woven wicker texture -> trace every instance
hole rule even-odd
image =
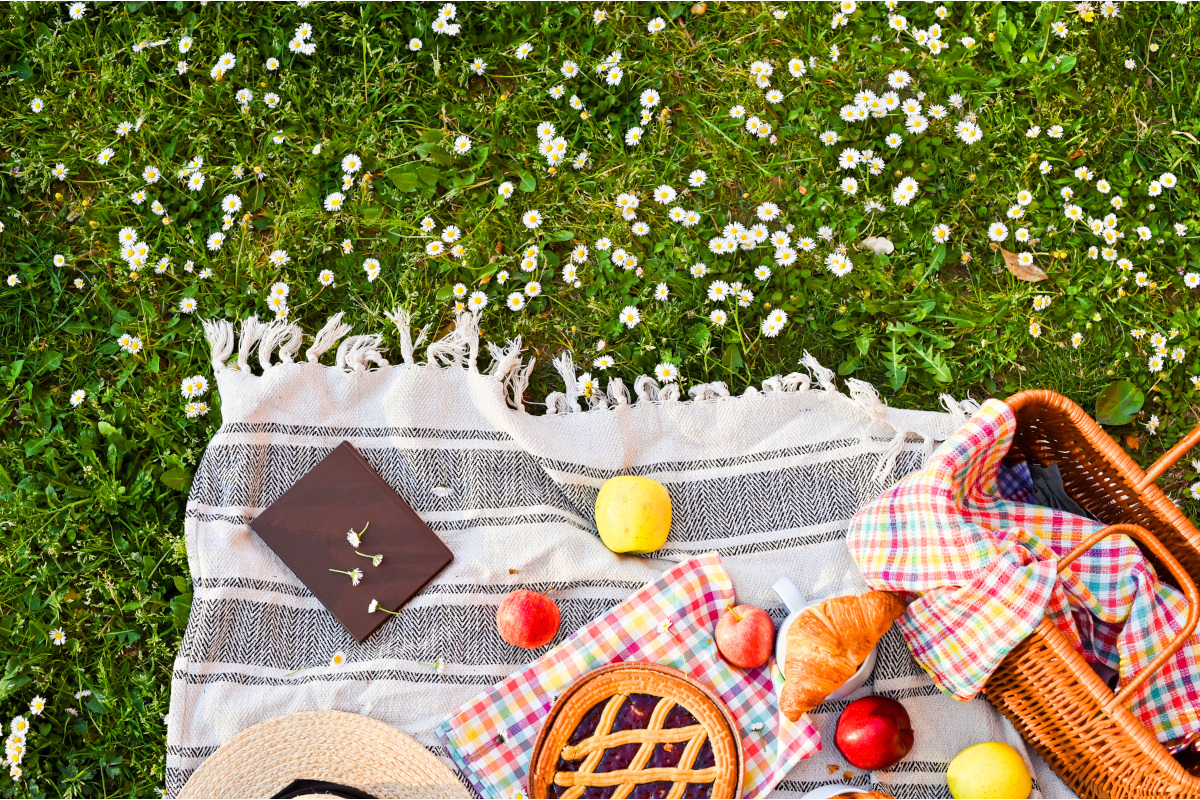
[[[1007,460],[1059,466],[1068,493],[1109,526],[1060,561],[1059,572],[1104,536],[1122,532],[1137,541],[1162,578],[1181,588],[1190,603],[1189,621],[1172,642],[1162,642],[1163,649],[1149,667],[1115,695],[1047,620],[1003,661],[984,689],[986,696],[1077,794],[1083,797],[1200,797],[1200,766],[1191,755],[1186,765],[1175,759],[1127,709],[1127,699],[1177,650],[1195,629],[1200,612],[1200,596],[1195,581],[1200,578],[1200,532],[1153,482],[1200,440],[1200,426],[1145,472],[1077,405],[1055,392],[1039,390],[1019,393],[1007,401],[1017,415],[1017,431]]]
[[[351,786],[377,798],[468,798],[472,797],[449,769],[411,738],[383,723],[358,715],[332,711],[312,711],[283,716],[247,728],[222,745],[191,777],[178,796],[182,798],[271,798],[295,780],[306,779]]]
[[[742,773],[740,741],[728,712],[712,691],[677,670],[652,664],[623,664],[599,669],[583,677],[564,693],[550,713],[534,749],[529,787],[532,797],[547,797],[552,783],[558,785],[561,797],[580,797],[588,787],[615,787],[612,798],[628,797],[637,785],[662,781],[674,782],[666,797],[681,798],[689,784],[712,783],[711,798],[740,797]],[[630,694],[648,694],[660,698],[649,717],[647,727],[611,732],[619,711]],[[641,745],[627,768],[610,772],[595,772],[607,748],[634,743]],[[567,744],[585,714],[600,702],[606,704],[593,733],[575,744]],[[682,746],[682,755],[674,767],[651,768],[647,764],[657,745]],[[681,706],[695,718],[698,724],[664,730],[664,723],[674,707]],[[704,769],[694,768],[694,762],[706,742],[712,747],[715,765]],[[567,761],[583,760],[576,771],[558,772],[559,757]]]

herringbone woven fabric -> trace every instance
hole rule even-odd
[[[315,335],[303,361],[296,361],[303,340],[299,326],[243,321],[238,337],[227,321],[207,324],[223,420],[196,470],[184,522],[193,590],[191,616],[174,669],[168,727],[167,785],[172,794],[218,745],[254,723],[292,712],[323,709],[365,714],[402,730],[451,763],[434,730],[447,715],[551,649],[676,564],[715,550],[732,581],[738,602],[759,605],[781,622],[785,612],[769,587],[785,575],[813,598],[866,590],[844,543],[851,516],[895,479],[911,471],[969,416],[956,404],[950,414],[886,408],[868,385],[849,381],[849,395],[836,390],[833,373],[806,358],[810,372],[773,378],[735,398],[720,383],[692,387],[685,402],[678,388],[638,379],[635,402],[620,380],[609,381],[606,392],[584,396],[568,358],[555,360],[566,386],[546,399],[546,415],[524,411],[529,364],[522,364],[519,341],[492,350],[489,369],[479,370],[477,320],[463,316],[449,337],[430,343],[420,364],[406,315],[398,313],[399,364],[386,364],[378,335],[352,336],[337,316]],[[428,586],[363,644],[356,643],[247,525],[250,520],[342,441],[348,440],[452,549],[455,560]],[[853,773],[849,782],[903,796],[943,796],[945,764],[960,750],[979,741],[1004,739],[1025,752],[1019,737],[985,700],[961,704],[942,695],[911,657],[898,633],[884,638],[870,691],[903,700],[921,733],[912,756],[887,773]],[[653,558],[614,557],[599,540],[591,520],[599,485],[617,474],[645,474],[667,485],[675,511],[670,540]],[[501,641],[495,627],[496,606],[516,587],[549,592],[562,611],[562,632],[544,651],[519,650]],[[828,770],[845,763],[832,747],[802,762],[774,787],[785,798],[844,777]],[[809,719],[828,740],[844,701],[814,710]],[[1068,794],[1054,776],[1031,759],[1048,794]],[[336,650],[347,656],[341,668],[327,665]],[[319,362],[331,348],[337,351],[332,367]]]
[[[1118,670],[1122,686],[1143,670],[1183,626],[1188,608],[1183,593],[1157,579],[1154,569],[1126,535],[1105,538],[1073,563],[1059,581],[1057,560],[1105,526],[1094,520],[1016,499],[1031,496],[1019,473],[1003,473],[1006,494],[1001,492],[1000,462],[1011,446],[1017,418],[1003,401],[990,400],[920,468],[854,516],[848,539],[851,552],[871,586],[917,596],[897,624],[916,658],[944,691],[964,699],[975,697],[1004,657],[1047,616],[1089,662]],[[1200,728],[1200,674],[1195,663],[1199,638],[1195,636],[1134,696],[1133,712],[1166,746],[1182,747],[1195,739]]]

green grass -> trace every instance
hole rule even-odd
[[[403,305],[438,331],[452,324],[454,284],[488,293],[483,335],[496,342],[520,333],[540,362],[529,399],[560,387],[548,361],[565,348],[587,369],[601,339],[616,365],[595,377],[632,379],[666,362],[677,366],[682,387],[720,379],[737,393],[775,373],[794,371],[805,349],[842,374],[874,382],[892,404],[935,408],[938,393],[1003,396],[1029,386],[1060,390],[1091,410],[1101,387],[1128,378],[1147,396],[1141,417],[1114,431],[1140,461],[1163,451],[1197,421],[1191,376],[1200,373],[1200,317],[1184,274],[1197,271],[1199,32],[1193,9],[1170,3],[1123,4],[1118,17],[1083,20],[1070,4],[952,4],[941,28],[949,49],[937,56],[889,30],[884,4],[860,4],[845,27],[831,29],[832,5],[795,5],[778,21],[767,4],[459,4],[457,37],[430,32],[439,5],[90,4],[83,20],[70,21],[65,3],[0,6],[0,255],[20,285],[0,284],[0,596],[1,710],[8,720],[39,694],[48,705],[33,721],[20,782],[0,781],[6,795],[151,795],[162,783],[169,677],[191,598],[181,523],[190,473],[221,418],[217,397],[208,416],[187,420],[180,380],[211,371],[198,317],[268,317],[268,287],[287,282],[289,314],[311,335],[331,313],[345,309],[357,332],[382,331],[397,344],[384,312]],[[751,223],[761,202],[777,202],[796,239],[829,224],[836,236],[781,268],[766,244],[733,256],[709,254],[706,242],[729,222]],[[837,113],[861,88],[881,93],[894,69],[908,69],[928,106],[946,104],[949,116],[890,150],[883,137],[905,129],[901,113],[848,124]],[[1004,247],[1032,253],[1049,278],[1037,284],[1016,280],[986,238],[1023,188],[1033,193],[1024,224],[1038,243]],[[1120,193],[1118,251],[1133,267],[1086,256],[1099,237],[1064,217],[1061,188],[1072,187],[1085,216],[1103,216]],[[741,281],[757,295],[723,327],[710,323],[709,281]],[[547,170],[534,128],[553,121],[572,155],[588,150],[587,167]],[[463,229],[464,258],[427,257],[423,216]],[[530,278],[517,267],[521,249],[539,243],[541,294],[516,313],[503,300]],[[841,148],[872,149],[887,161],[881,176],[857,167],[858,196],[842,194]],[[358,153],[374,181],[350,190],[341,213],[325,212],[321,202],[341,185],[341,158]],[[650,192],[667,183],[702,221],[690,230],[670,222]],[[154,254],[134,278],[116,246],[122,227],[133,226]],[[204,239],[221,227],[220,199],[235,192],[244,204],[220,251],[207,252]],[[1151,335],[1174,330],[1184,359],[1150,372]],[[636,238],[614,207],[618,193],[637,192],[650,234]],[[748,73],[755,60],[770,59],[783,102],[769,106]],[[649,87],[663,98],[637,147],[623,144]],[[777,143],[753,137],[727,111],[739,103],[774,127]],[[643,274],[619,268],[593,245],[605,235],[637,257]],[[592,248],[575,289],[559,276],[574,243]],[[621,85],[609,88],[594,69],[613,49],[623,52]],[[204,157],[205,187],[190,193],[176,175],[195,155]],[[847,245],[855,268],[839,279],[822,262],[835,244]],[[315,55],[291,55],[287,43],[300,23],[312,23]],[[911,29],[935,24],[935,3],[901,5]],[[953,135],[968,109],[976,114],[984,139],[968,147]],[[1198,471],[1182,465],[1161,483],[1182,500]],[[149,164],[164,172],[140,208],[129,201]],[[915,201],[898,207],[890,196],[903,175],[921,184]],[[790,316],[780,336],[766,339],[759,325],[776,308]],[[560,82],[588,108],[588,120],[547,92]],[[208,72],[222,52],[235,53],[238,64],[218,82]],[[895,243],[890,256],[855,249],[872,234]],[[194,38],[186,76],[175,72],[180,36]],[[1169,170],[1179,185],[1150,198],[1150,181]],[[617,320],[623,306],[637,305],[643,321],[629,330]],[[818,59],[802,79],[787,74],[789,58]],[[474,142],[463,157],[446,147],[460,133]],[[141,337],[138,355],[119,350],[122,334]],[[546,217],[535,232],[520,222],[530,208]],[[380,260],[380,279],[368,282],[363,259]],[[953,229],[944,246],[929,235],[939,222]],[[705,187],[687,189],[692,169],[709,173]],[[143,118],[139,130],[120,138],[117,123]],[[566,58],[582,69],[568,81],[557,70]],[[234,97],[244,87],[255,94],[245,114]],[[278,247],[292,259],[280,268],[266,259]],[[482,78],[466,70],[476,56],[489,64]],[[687,274],[698,259],[711,268],[703,280]],[[1082,164],[1094,171],[1091,187],[1072,174]],[[496,199],[504,180],[517,185],[509,202]],[[833,148],[816,138],[829,128],[842,138]],[[169,226],[149,209],[155,198],[167,208]],[[751,275],[763,263],[775,271],[764,284]],[[663,33],[647,34],[651,17],[668,21]],[[534,45],[527,61],[512,56],[523,41]],[[182,298],[195,298],[196,314],[178,313]],[[880,199],[884,213],[864,212],[867,198]],[[320,270],[333,270],[335,285],[321,288]],[[116,156],[104,167],[95,156],[109,146]],[[1035,295],[1052,298],[1047,310],[1033,311]],[[1061,19],[1071,32],[1062,40],[1050,28]],[[610,18],[597,26],[589,15],[601,6]],[[57,627],[68,637],[60,648],[48,639]],[[68,400],[80,388],[88,395],[77,409]],[[651,298],[661,281],[670,299]],[[169,40],[134,53],[134,44]]]

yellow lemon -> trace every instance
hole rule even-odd
[[[947,782],[951,795],[955,798],[1028,798],[1032,788],[1032,779],[1019,753],[1009,744],[1001,742],[987,742],[970,747],[959,753],[950,763],[947,773]]]
[[[666,541],[671,523],[671,504],[669,494],[663,485],[651,479],[638,476],[618,476],[605,482],[598,493],[595,510],[597,528],[602,541],[611,550],[618,553],[644,554],[660,549]]]

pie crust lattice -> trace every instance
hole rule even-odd
[[[597,670],[581,678],[554,705],[535,746],[530,773],[529,789],[532,797],[578,798],[583,797],[700,797],[723,798],[740,796],[742,773],[741,743],[728,710],[710,690],[679,671],[656,664],[619,664]]]

